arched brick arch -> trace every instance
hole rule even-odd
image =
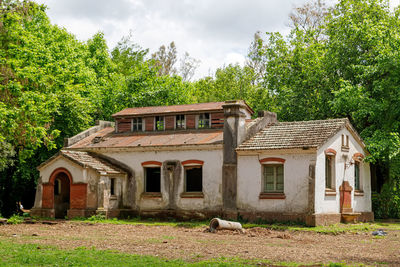
[[[87,187],[87,183],[73,183],[73,178],[70,172],[65,168],[58,168],[53,171],[51,175],[48,183],[42,184],[43,189],[42,194],[42,208],[54,209],[54,182],[58,174],[62,173],[66,174],[70,182],[70,209],[86,209]]]
[[[364,155],[358,152],[354,154],[352,158],[353,158],[354,161],[362,161],[364,159]]]
[[[73,182],[73,179],[71,173],[65,168],[56,168],[51,174],[49,180],[49,182],[47,183],[42,184],[42,208],[54,209],[54,182],[56,178],[60,173],[65,173],[68,178],[71,186]]]
[[[72,176],[69,171],[65,168],[60,167],[60,168],[55,169],[50,176],[49,183],[53,185],[54,185],[55,178],[56,178],[58,174],[63,173],[65,173],[67,176],[70,182],[71,185],[73,183],[73,179]]]
[[[283,163],[281,164],[285,163],[286,160],[282,158],[274,157],[266,157],[268,158],[263,158],[258,161],[262,164],[268,162],[270,162],[275,163],[273,162]]]

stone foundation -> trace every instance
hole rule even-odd
[[[341,221],[341,214],[339,213],[327,213],[325,214],[316,214],[308,215],[306,218],[306,224],[310,226],[330,225],[340,223]]]
[[[373,222],[374,220],[374,213],[372,212],[361,212],[361,214],[357,219],[358,222]]]
[[[328,213],[324,214],[314,214],[306,216],[306,224],[310,226],[330,225],[340,223],[342,222],[342,214],[338,213]],[[354,222],[370,222],[374,221],[374,213],[372,212],[359,212],[361,213],[356,213],[358,214],[357,218],[355,218]]]
[[[79,217],[88,217],[92,216],[96,214],[96,211],[93,209],[69,209],[67,212],[67,216],[69,219]]]
[[[30,215],[34,217],[51,218],[55,218],[55,211],[54,209],[42,208],[32,208],[30,212]]]
[[[237,218],[239,218],[247,221],[258,222],[300,222],[304,223],[306,220],[306,214],[302,213],[290,213],[268,212],[256,212],[241,211],[237,212]]]

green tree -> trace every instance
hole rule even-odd
[[[0,44],[0,120],[1,124],[0,133],[1,150],[0,155],[1,168],[0,177],[0,212],[5,216],[15,211],[16,201],[21,199],[25,193],[34,191],[37,172],[34,167],[40,163],[37,159],[44,160],[62,146],[64,137],[73,135],[86,128],[92,123],[95,107],[91,102],[98,94],[102,80],[106,76],[100,54],[93,49],[95,41],[101,43],[100,36],[95,37],[88,45],[79,41],[65,30],[51,24],[45,12],[45,7],[30,1],[1,1]]]

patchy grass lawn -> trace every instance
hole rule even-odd
[[[291,266],[315,264],[319,266],[342,266],[346,264],[352,266],[400,265],[399,247],[400,243],[400,223],[378,223],[370,224],[338,225],[314,228],[289,224],[244,224],[246,230],[244,234],[234,231],[223,230],[213,233],[207,232],[208,222],[166,222],[151,220],[144,220],[137,218],[129,220],[107,220],[98,217],[71,221],[53,221],[49,224],[43,224],[39,221],[33,224],[18,224],[0,225],[0,266],[18,266],[22,265],[39,266],[45,265],[66,266],[123,266],[173,266],[177,265],[190,266],[241,266],[245,265],[284,266]],[[377,229],[383,229],[388,232],[387,236],[375,237],[370,233]]]
[[[400,230],[400,222],[380,222],[378,221],[373,223],[342,224],[339,224],[324,226],[310,227],[300,224],[292,222],[284,223],[242,223],[243,229],[249,229],[259,227],[272,230],[283,231],[297,231],[314,232],[324,234],[332,234],[334,235],[348,233],[369,232],[384,228],[388,230]],[[167,226],[188,228],[205,227],[209,226],[209,221],[187,221],[183,222],[175,221],[159,221],[151,219],[134,218],[130,219],[106,219],[101,216],[93,216],[89,218],[77,218],[72,221],[76,221],[90,223],[126,224],[131,225],[163,226]]]
[[[170,260],[152,256],[135,255],[109,250],[99,250],[93,247],[92,248],[80,247],[73,249],[62,250],[54,246],[33,244],[20,244],[6,240],[0,240],[0,266],[261,266],[271,266],[273,262],[266,260],[255,260],[235,258],[229,258],[223,257],[209,260],[193,262],[188,262],[178,259]],[[289,262],[278,262],[273,264],[275,266],[304,266],[304,264]],[[346,266],[337,262],[336,264],[331,263],[326,266]]]

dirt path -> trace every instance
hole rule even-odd
[[[122,225],[104,224],[91,224],[72,222],[62,222],[55,225],[34,224],[6,225],[0,225],[0,238],[10,238],[16,242],[55,245],[61,248],[73,248],[82,246],[100,249],[107,249],[136,254],[160,256],[166,258],[179,258],[190,261],[195,261],[220,257],[238,257],[248,259],[267,259],[276,262],[282,261],[304,263],[322,263],[337,262],[374,264],[383,263],[394,265],[400,265],[400,231],[389,231],[388,236],[381,238],[374,238],[371,233],[343,234],[337,236],[306,232],[291,232],[273,231],[261,228],[248,229],[245,234],[228,231],[220,231],[216,233],[205,232],[206,227],[189,229],[167,226]]]

